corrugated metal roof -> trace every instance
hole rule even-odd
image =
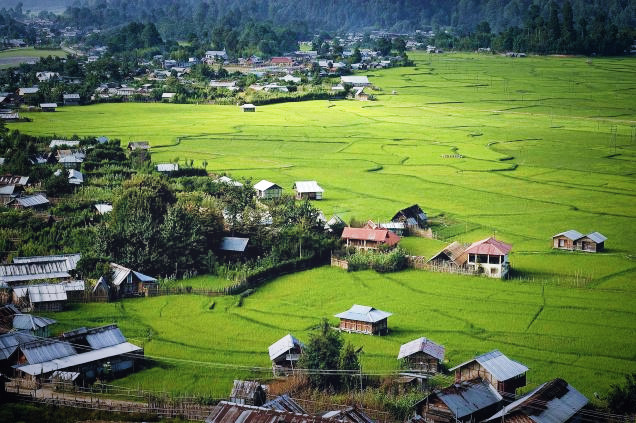
[[[98,213],[103,214],[101,215],[108,213],[112,211],[113,207],[112,205],[108,204],[96,204],[94,207],[97,209]]]
[[[336,419],[341,422],[352,423],[374,423],[374,421],[364,413],[360,410],[354,407],[349,407],[343,410],[338,410],[330,411],[322,415],[324,416],[322,417]]]
[[[10,175],[0,175],[0,185],[26,185],[28,182],[29,178],[28,176]]]
[[[485,421],[500,421],[505,416],[525,415],[533,421],[537,423],[564,423],[569,420],[588,403],[588,399],[564,380],[558,378],[543,384],[531,392],[508,405]]]
[[[601,243],[607,240],[607,239],[605,236],[598,232],[593,232],[586,235],[586,237],[590,239],[596,243]]]
[[[583,234],[575,230],[567,230],[569,231],[562,232],[553,236],[553,238],[560,236],[564,236],[573,241],[575,241],[583,237]]]
[[[226,176],[222,176],[217,179],[216,180],[215,182],[219,183],[223,183],[236,186],[243,186],[243,184],[237,181],[235,181],[230,178]]]
[[[16,187],[16,185],[6,185],[4,186],[0,186],[0,195],[10,195],[14,194]]]
[[[49,203],[48,199],[44,195],[40,194],[36,194],[34,195],[19,197],[14,200],[21,206],[26,208],[30,207],[34,207],[44,205]]]
[[[432,394],[437,396],[449,409],[457,418],[463,418],[501,401],[502,397],[489,383],[481,379],[474,380],[460,383],[450,386]]]
[[[350,309],[344,312],[340,313],[334,316],[343,319],[374,323],[384,319],[392,315],[391,313],[376,309],[372,307],[360,305],[353,305]]]
[[[249,238],[231,237],[224,237],[221,244],[220,249],[224,251],[229,251],[244,252],[248,244]]]
[[[266,180],[262,180],[260,181],[254,185],[254,189],[260,191],[265,191],[271,188],[281,188],[280,186],[272,182]]]
[[[352,75],[348,76],[341,76],[341,83],[360,84],[370,84],[370,82],[367,76],[355,75]]]
[[[75,147],[79,146],[80,142],[77,140],[52,140],[49,145],[49,148],[59,147],[66,146],[71,147]]]
[[[390,246],[397,244],[401,238],[392,232],[386,229],[357,228],[345,227],[341,236],[342,239],[346,239],[363,240],[377,242],[383,242]]]
[[[27,332],[21,331],[23,332],[13,332],[1,335],[0,336],[0,360],[4,360],[10,357],[17,349],[19,345],[35,341],[39,339]]]
[[[13,263],[21,264],[28,263],[52,262],[55,261],[66,261],[66,265],[68,270],[72,270],[76,269],[78,261],[82,258],[80,253],[73,253],[69,254],[65,254],[42,256],[35,256],[13,257]]]
[[[305,193],[324,192],[324,190],[318,185],[317,181],[296,181],[294,185],[294,189],[299,193]]]
[[[66,342],[62,342],[57,340],[50,339],[48,340],[39,340],[21,345],[20,348],[26,359],[29,365],[36,365],[76,354],[76,352],[72,345]]]
[[[296,347],[302,347],[305,345],[290,334],[287,335],[275,342],[274,344],[270,345],[268,349],[270,360],[273,360],[285,354],[290,350]]]
[[[471,362],[476,361],[490,373],[499,381],[504,381],[527,372],[528,368],[524,365],[516,361],[510,359],[498,350],[494,350],[492,351],[478,356],[449,370],[453,371]]]
[[[66,292],[75,291],[85,291],[85,282],[82,280],[74,280],[72,281],[62,282],[59,284],[63,286],[63,287]]]
[[[161,163],[156,165],[156,167],[157,171],[162,172],[169,172],[178,171],[179,167],[177,163]]]
[[[20,330],[37,330],[48,326],[57,323],[56,320],[44,317],[29,315],[31,314],[16,314],[13,319],[13,328]]]
[[[67,278],[71,277],[65,261],[54,261],[52,262],[46,262],[23,264],[15,264],[0,265],[0,282],[5,282],[9,283],[36,280],[52,279]]]
[[[18,370],[31,375],[37,375],[46,374],[56,370],[61,370],[100,360],[142,350],[140,347],[127,342],[112,346],[79,354],[70,355],[35,364],[31,364],[20,366],[13,366]],[[64,342],[59,342],[63,344]]]
[[[291,398],[287,394],[283,394],[263,404],[262,408],[266,408],[274,410],[296,413],[301,414],[307,414],[307,412]]]
[[[38,92],[40,88],[36,87],[22,87],[24,88],[19,88],[19,95],[34,94]]]
[[[113,284],[117,286],[121,285],[121,283],[125,281],[129,274],[131,274],[136,277],[139,281],[144,282],[156,282],[156,279],[144,274],[132,270],[123,266],[111,262],[110,266],[113,271]]]
[[[276,410],[260,407],[241,405],[225,401],[221,401],[213,410],[205,421],[207,423],[305,423],[321,423],[326,422],[330,423],[339,421],[336,419],[326,418],[322,417]]]
[[[126,339],[119,329],[115,324],[102,327],[87,330],[86,338],[87,342],[91,348],[98,349],[108,347],[126,342]]]
[[[58,107],[57,103],[40,103],[40,107],[43,108],[56,108]]]
[[[421,337],[402,345],[398,355],[398,359],[402,359],[411,355],[419,352],[423,352],[439,360],[444,360],[445,349],[443,346],[439,345],[424,337]]]
[[[80,373],[76,372],[56,371],[51,375],[51,379],[54,379],[60,381],[65,381],[69,382],[74,381],[79,377]]]
[[[235,398],[252,398],[257,390],[262,389],[262,387],[260,383],[256,381],[234,380],[233,387],[231,392],[230,397]]]
[[[17,287],[13,288],[15,295],[19,297],[23,297],[27,295],[31,303],[35,303],[59,301],[67,301],[67,296],[64,287],[60,284],[35,284],[37,285],[32,285]]]
[[[510,251],[512,247],[511,245],[505,243],[491,237],[486,239],[476,242],[466,249],[466,253],[471,254],[499,255],[507,255]]]
[[[440,256],[445,255],[451,261],[458,266],[463,266],[468,259],[468,255],[466,252],[466,247],[462,244],[456,241],[454,241],[429,259],[428,262],[434,261],[440,258]]]

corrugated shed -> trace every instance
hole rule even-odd
[[[85,282],[82,280],[74,280],[72,281],[62,282],[59,284],[63,286],[63,287],[66,292],[71,292],[84,291],[85,289]]]
[[[156,165],[156,168],[158,172],[169,172],[178,171],[179,167],[177,163],[161,163]]]
[[[343,319],[374,323],[384,319],[392,315],[391,313],[376,309],[372,307],[360,305],[353,305],[350,309],[344,312],[340,313],[334,316]]]
[[[352,423],[374,423],[374,421],[364,413],[360,410],[354,407],[350,407],[343,410],[330,411],[322,415],[324,416],[322,417],[336,419],[341,422]]]
[[[471,254],[494,255],[507,255],[510,251],[512,247],[511,245],[505,243],[491,237],[486,239],[476,242],[466,249],[466,253]]]
[[[142,282],[156,282],[156,279],[147,275],[132,270],[123,266],[111,262],[110,266],[113,272],[113,279],[112,283],[117,286],[120,286],[127,278],[131,274],[138,280]]]
[[[226,176],[222,176],[215,180],[215,182],[220,183],[224,183],[229,185],[238,186],[243,186],[243,184],[237,181],[235,181],[230,178]]]
[[[51,340],[40,340],[21,345],[20,348],[26,359],[29,365],[34,365],[69,356],[76,354],[76,350],[69,343],[50,339]]]
[[[265,191],[271,188],[281,188],[281,187],[274,183],[266,180],[261,180],[256,184],[254,185],[254,189],[260,191]]]
[[[297,347],[303,348],[305,346],[297,339],[290,334],[287,335],[275,342],[274,344],[270,345],[268,349],[270,360],[274,360],[282,355],[287,354],[287,352]]]
[[[444,260],[445,256],[449,260],[456,265],[461,267],[466,263],[468,259],[468,255],[466,252],[466,247],[462,244],[456,241],[454,241],[429,259],[428,262],[439,260]]]
[[[553,236],[553,238],[561,236],[563,236],[573,241],[575,241],[583,237],[583,234],[575,230],[567,230],[569,231],[562,232]]]
[[[14,288],[14,291],[18,297],[24,297],[25,290],[31,303],[38,303],[60,301],[66,301],[67,297],[66,292],[61,284],[40,284],[36,285],[31,285],[24,287],[18,287]]]
[[[423,352],[441,361],[444,359],[445,349],[443,346],[439,345],[424,337],[421,337],[402,345],[399,352],[398,359],[404,358],[419,352]]]
[[[594,232],[587,234],[586,237],[597,243],[601,243],[607,240],[607,237],[598,232]]]
[[[437,396],[449,409],[458,419],[473,414],[502,400],[501,395],[487,382],[481,379],[471,380],[450,386],[432,394]]]
[[[231,392],[230,397],[235,398],[252,398],[258,390],[263,388],[259,382],[255,381],[234,380],[233,387]]]
[[[104,214],[112,212],[113,206],[109,204],[97,204],[93,207],[95,207],[99,214]]]
[[[299,193],[307,193],[324,192],[324,190],[318,185],[317,181],[296,181],[294,185],[294,189]]]
[[[72,270],[76,269],[78,261],[82,258],[80,253],[73,253],[69,254],[65,254],[42,256],[37,256],[13,257],[13,263],[20,264],[24,264],[46,262],[62,261],[66,261],[66,265],[68,270]]]
[[[264,408],[237,404],[225,401],[221,401],[213,410],[205,421],[207,423],[302,423],[328,423],[337,422],[337,419],[326,418],[318,416],[314,416]]]
[[[49,203],[48,199],[42,194],[36,194],[34,195],[26,196],[15,198],[17,199],[11,200],[17,202],[21,206],[27,208],[40,206],[45,205]]]
[[[231,237],[224,237],[221,244],[220,249],[224,251],[244,252],[248,244],[249,238]]]
[[[55,147],[59,148],[62,147],[78,147],[80,143],[80,141],[76,140],[52,140],[49,145],[49,148],[53,149]]]
[[[98,349],[108,347],[126,342],[126,339],[116,325],[110,325],[102,327],[87,330],[86,338],[87,342],[91,348]]]
[[[39,339],[27,332],[12,332],[6,334],[0,335],[0,360],[5,360],[8,358],[18,349],[19,345],[35,341]]]
[[[305,410],[290,397],[286,394],[283,394],[263,404],[262,408],[266,408],[274,410],[282,411],[300,414],[308,414]]]
[[[16,314],[13,319],[13,328],[20,330],[37,330],[48,326],[57,323],[56,320],[44,317],[29,315],[31,314]]]
[[[28,176],[10,175],[0,175],[0,185],[26,185],[28,182],[29,178]]]
[[[453,371],[470,363],[476,361],[490,373],[499,381],[504,381],[523,374],[527,372],[528,368],[524,365],[516,361],[510,359],[498,350],[494,350],[490,352],[476,357],[449,370]]]
[[[36,375],[47,374],[56,370],[62,370],[108,358],[141,351],[141,348],[130,343],[126,342],[112,346],[79,354],[73,354],[43,362],[19,366],[13,366],[18,370],[30,375]]]
[[[505,416],[528,416],[533,422],[540,423],[565,423],[570,419],[588,403],[588,399],[565,381],[558,378],[543,384],[536,389],[512,403],[506,406],[500,411],[485,421],[503,421]]]

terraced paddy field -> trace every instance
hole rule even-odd
[[[36,49],[32,47],[27,47],[25,48],[17,48],[0,51],[0,69],[4,69],[18,66],[22,63],[36,63],[41,57],[54,56],[65,57],[66,53],[60,49]]]
[[[120,383],[220,395],[227,394],[231,377],[249,372],[200,364],[207,361],[267,367],[266,346],[289,331],[304,339],[318,321],[359,302],[397,313],[390,323],[394,330],[386,339],[347,335],[357,345],[364,345],[364,370],[395,369],[398,344],[416,336],[429,336],[447,346],[450,365],[495,347],[531,366],[529,381],[533,386],[551,377],[562,376],[590,397],[636,369],[636,265],[634,258],[636,231],[636,59],[531,57],[523,59],[455,54],[431,56],[414,53],[415,67],[368,72],[377,101],[319,101],[262,106],[254,113],[241,113],[237,107],[208,105],[110,104],[59,109],[57,113],[30,113],[33,122],[9,125],[31,134],[60,136],[103,135],[129,140],[150,140],[154,162],[194,160],[199,165],[206,160],[210,172],[274,181],[290,191],[294,180],[316,179],[326,190],[325,199],[317,204],[328,216],[336,212],[346,219],[387,219],[399,208],[417,203],[441,224],[436,228],[442,240],[473,241],[492,234],[513,245],[512,263],[515,281],[497,281],[412,271],[385,276],[365,272],[350,274],[335,269],[320,269],[275,280],[237,306],[235,297],[217,298],[214,310],[209,310],[211,298],[194,296],[131,300],[116,304],[90,305],[55,316],[64,327],[117,321],[146,347],[147,354],[178,360],[128,377]],[[569,229],[601,232],[609,238],[603,254],[553,252],[550,247],[551,235]],[[413,252],[428,256],[440,246],[434,242],[409,238],[404,245]]]

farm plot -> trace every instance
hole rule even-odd
[[[18,66],[22,63],[36,63],[41,57],[54,56],[65,57],[66,53],[62,50],[53,50],[45,49],[41,50],[30,47],[26,48],[18,48],[0,51],[0,69],[4,69]]]
[[[563,377],[592,399],[592,392],[603,392],[626,373],[636,371],[634,353],[636,299],[621,292],[602,289],[577,289],[413,271],[382,275],[370,271],[350,273],[334,268],[325,267],[280,278],[260,288],[239,306],[236,297],[183,296],[128,300],[119,303],[82,305],[74,310],[55,314],[61,330],[86,325],[118,323],[131,340],[143,346],[146,354],[155,359],[156,367],[133,374],[115,383],[128,386],[182,393],[196,393],[218,397],[227,395],[234,377],[267,377],[271,374],[266,347],[289,332],[304,340],[324,316],[336,325],[334,314],[347,309],[354,303],[371,305],[395,313],[389,320],[390,334],[384,338],[345,333],[345,340],[363,348],[362,362],[364,370],[370,373],[388,373],[398,369],[397,354],[400,344],[420,336],[426,336],[445,345],[449,367],[482,352],[496,348],[529,366],[528,380],[530,388],[552,377]]]

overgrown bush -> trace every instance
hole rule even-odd
[[[380,273],[396,272],[404,269],[407,265],[407,255],[405,251],[398,247],[390,251],[385,252],[381,251],[358,251],[346,257],[348,263],[348,269],[351,271],[357,271],[361,270],[372,269]]]

